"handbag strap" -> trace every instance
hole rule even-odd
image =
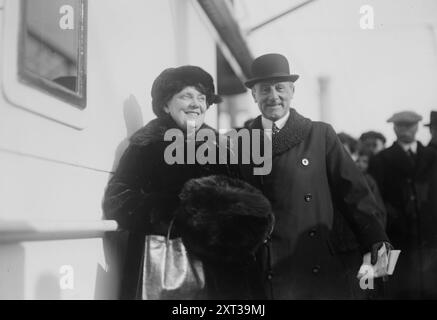
[[[175,216],[170,222],[166,238],[166,242],[168,242],[170,240],[171,232],[172,231],[175,219]]]

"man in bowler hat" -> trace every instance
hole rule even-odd
[[[430,123],[425,125],[425,126],[429,127],[430,132],[431,136],[431,140],[428,145],[428,146],[433,148],[436,152],[437,150],[437,111],[431,111],[430,116]]]
[[[437,207],[435,198],[437,197],[437,155],[431,148],[423,146],[416,138],[419,123],[423,117],[412,111],[402,111],[395,114],[386,121],[393,124],[397,139],[392,146],[382,151],[371,159],[368,171],[376,180],[387,210],[387,232],[394,246],[402,251],[397,264],[395,273],[387,285],[388,296],[392,298],[403,299],[437,298]]]
[[[377,217],[382,210],[377,204],[368,187],[364,177],[345,150],[332,127],[328,124],[311,120],[299,114],[292,106],[292,101],[295,91],[295,83],[299,76],[290,72],[288,60],[280,54],[266,54],[254,60],[252,67],[252,78],[245,83],[252,91],[253,98],[258,105],[261,113],[250,125],[250,129],[262,129],[272,142],[272,172],[265,176],[253,176],[250,170],[243,170],[243,177],[262,190],[270,201],[277,221],[272,235],[259,252],[259,260],[264,264],[266,289],[272,299],[358,299],[359,281],[356,277],[361,261],[360,254],[355,268],[348,268],[331,240],[334,219],[342,219],[349,225],[357,239],[362,253],[371,252],[373,265],[378,259],[377,251],[384,245],[390,249],[387,236]],[[341,216],[336,217],[336,212],[341,212]]]

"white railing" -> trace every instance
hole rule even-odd
[[[4,221],[0,222],[0,243],[18,242],[27,241],[61,240],[70,239],[75,239],[98,238],[103,236],[107,232],[113,232],[118,230],[118,225],[116,221],[112,220],[101,220],[97,221],[15,221]]]

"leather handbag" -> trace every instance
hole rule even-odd
[[[172,220],[169,226],[167,236],[155,235],[147,235],[145,238],[145,248],[144,254],[141,299],[146,300],[183,300],[200,299],[205,287],[205,279],[203,266],[202,262],[188,252],[185,247],[181,238],[170,239],[171,231],[173,226],[174,220]]]

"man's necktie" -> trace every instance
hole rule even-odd
[[[413,166],[415,166],[416,162],[416,157],[414,153],[410,148],[409,150],[408,148],[407,153]]]
[[[277,134],[280,130],[274,122],[273,121],[272,130],[272,140],[274,139]]]

